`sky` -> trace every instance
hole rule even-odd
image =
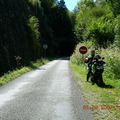
[[[81,1],[79,0],[64,0],[68,9],[71,11],[73,11],[75,7],[77,4],[77,2]]]

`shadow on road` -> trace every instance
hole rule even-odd
[[[30,64],[30,68],[34,69],[32,70],[37,70],[35,69],[40,70],[46,70],[46,69],[41,67],[41,68],[32,64]]]
[[[28,66],[34,70],[37,70],[35,69],[40,70],[47,70],[45,68],[41,68],[35,65],[31,64]],[[62,58],[57,58],[53,59],[53,58],[48,59],[49,61],[58,60],[70,60],[70,57],[60,57]],[[43,65],[44,65],[44,64],[43,63]]]
[[[70,57],[61,57],[63,58],[59,58],[58,60],[70,60]]]

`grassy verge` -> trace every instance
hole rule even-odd
[[[41,60],[37,60],[36,62],[30,62],[32,63],[28,66],[25,66],[19,69],[13,70],[15,71],[10,71],[2,76],[1,78],[0,76],[0,86],[1,86],[16,78],[21,75],[33,69],[35,69],[41,66],[42,65],[47,63],[49,61],[46,59],[39,59]]]
[[[107,74],[109,73],[105,72],[104,75],[104,80],[107,85],[111,85],[114,87],[112,88],[101,88],[96,85],[92,85],[91,83],[86,82],[86,73],[85,66],[83,65],[79,65],[79,66],[75,64],[71,63],[70,64],[71,68],[74,74],[74,78],[80,87],[81,90],[83,94],[83,96],[87,103],[87,109],[85,110],[91,109],[94,115],[95,119],[96,120],[120,120],[120,88],[120,80],[113,80],[109,79],[109,78]]]

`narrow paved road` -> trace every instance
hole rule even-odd
[[[92,116],[89,111],[84,111],[83,108],[84,103],[81,95],[79,90],[76,85],[72,79],[72,77],[71,73],[69,69],[69,64],[68,60],[55,60],[43,66],[36,70],[34,70],[25,74],[13,81],[2,87],[0,87],[0,120],[93,120]]]

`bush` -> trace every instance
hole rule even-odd
[[[102,57],[105,57],[106,66],[105,67],[105,76],[106,76],[111,79],[120,79],[120,67],[119,69],[120,65],[120,57],[119,52],[120,54],[120,49],[116,47],[112,48],[110,47],[106,49],[101,48],[103,49],[98,49],[97,53],[98,52]],[[77,45],[75,50],[73,54],[70,59],[73,64],[75,64],[80,65],[84,63],[84,59],[87,55],[88,57],[89,52],[85,55],[84,56],[79,53],[79,50],[80,46],[84,45],[87,46],[88,49],[96,48],[94,46],[94,42],[86,42],[84,43],[80,43]]]
[[[115,46],[116,46],[120,48],[120,14],[115,20],[114,22],[115,26],[115,30],[114,28],[115,34],[115,44],[114,42]]]
[[[109,20],[104,20],[107,18],[103,17],[101,19],[97,20],[96,19],[91,22],[91,23],[87,28],[86,34],[86,38],[90,38],[88,39],[92,38],[96,41],[96,45],[102,47],[106,48],[107,47],[112,43],[113,43],[114,37],[114,26],[112,22],[112,19],[108,21]]]
[[[106,65],[106,74],[109,78],[116,79],[120,79],[120,67],[119,69],[120,65],[120,57],[119,52],[120,54],[120,49],[114,48],[115,49],[111,48],[113,49],[105,49],[107,50],[103,49],[102,48],[101,54],[105,57]]]

